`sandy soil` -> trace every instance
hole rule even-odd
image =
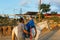
[[[57,30],[46,31],[42,33],[39,37],[39,40],[60,40],[60,29],[55,29]],[[12,36],[11,35],[9,36],[0,36],[0,40],[11,40]]]
[[[60,40],[60,28],[59,30],[47,31],[46,31],[39,36],[39,40]],[[0,40],[11,40],[11,36],[0,36]]]

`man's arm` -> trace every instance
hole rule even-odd
[[[29,33],[25,30],[22,31],[27,34]]]
[[[22,29],[24,33],[28,34],[28,32],[25,27],[27,26],[23,25],[22,24]]]

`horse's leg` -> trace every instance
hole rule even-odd
[[[12,30],[12,40],[15,40],[15,34]]]
[[[36,35],[35,40],[38,40],[39,36],[41,32],[40,30],[37,30],[37,34]]]

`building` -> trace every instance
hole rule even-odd
[[[26,16],[27,17],[31,15],[31,16],[35,17],[39,15],[38,12],[27,12],[24,14],[16,14],[16,16]],[[53,17],[53,15],[49,13],[45,13],[44,16],[48,18]],[[60,14],[55,14],[54,16],[60,17]]]

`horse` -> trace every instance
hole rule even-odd
[[[40,22],[35,25],[36,27],[37,34],[36,35],[35,40],[38,40],[39,36],[44,28],[47,28],[49,31],[50,29],[48,22],[49,21],[42,21],[44,22]]]
[[[35,24],[37,32],[36,37],[33,39],[38,40],[40,33],[41,35],[41,30],[42,30],[46,27],[48,30],[49,28],[49,26],[47,21],[42,21],[44,22],[40,22],[36,24]],[[12,28],[16,30],[16,33],[18,33],[17,29],[15,29],[16,27],[14,28]],[[12,31],[12,35],[14,35],[14,31]]]

